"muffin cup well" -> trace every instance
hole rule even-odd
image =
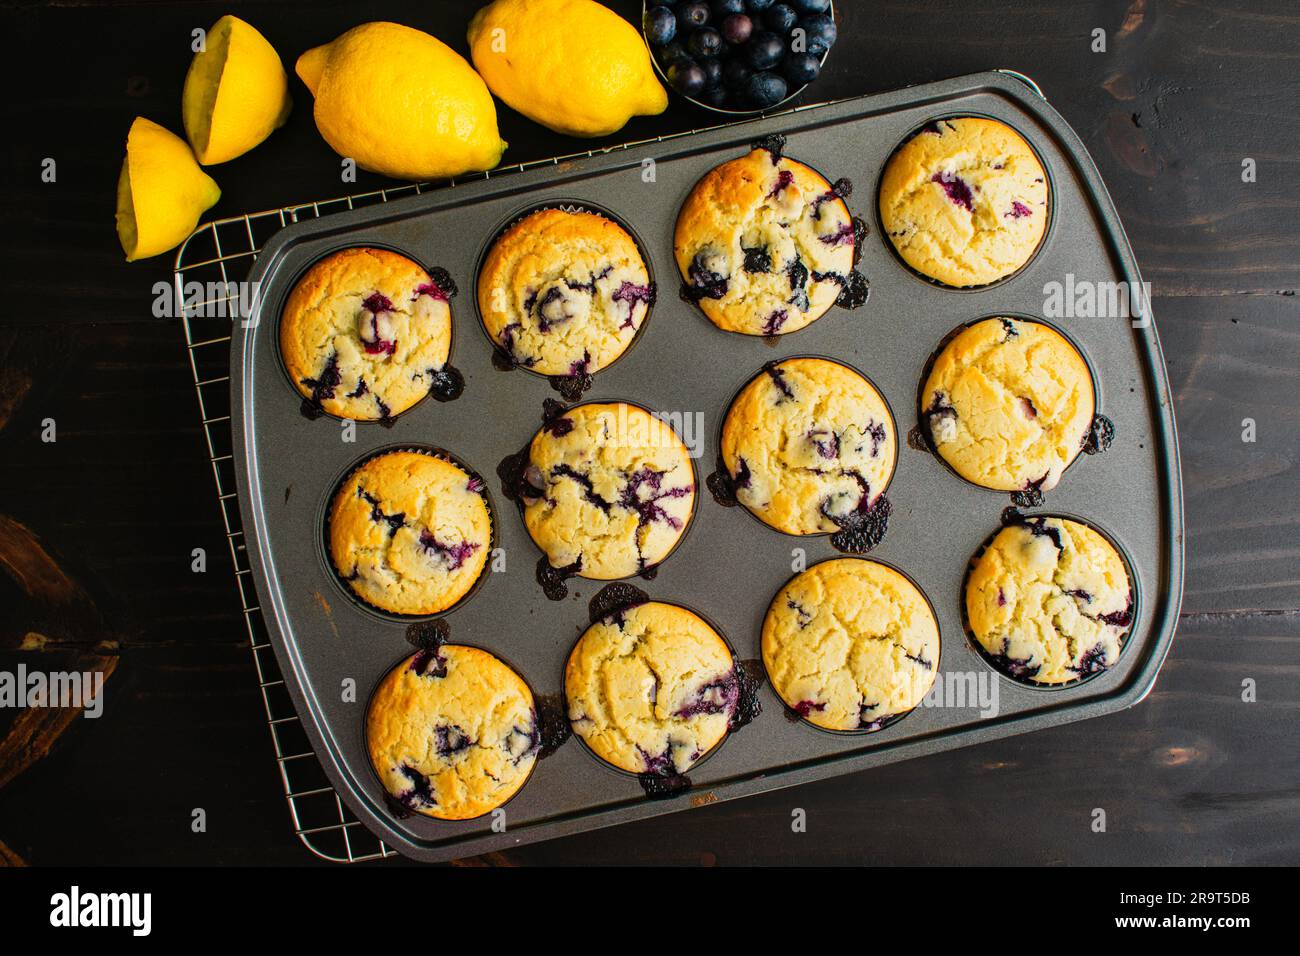
[[[276,360],[283,380],[297,402],[307,402],[290,373],[283,354],[280,331],[288,298],[311,269],[331,256],[352,249],[379,249],[399,255],[415,263],[428,274],[441,267],[429,265],[425,260],[409,251],[389,242],[378,240],[361,243],[343,242],[329,247],[297,270],[285,287],[285,298],[276,314],[274,341]],[[431,393],[423,396],[406,409],[393,415],[388,419],[355,419],[337,415],[319,408],[316,417],[329,419],[339,422],[353,422],[360,426],[379,426],[390,427],[394,422],[421,407],[432,397]],[[450,313],[450,339],[447,358],[442,368],[455,370],[453,359],[455,354],[457,338],[453,300],[461,292],[458,285],[448,296],[447,302]]]
[[[379,448],[367,453],[351,464],[328,486],[328,491],[318,510],[317,526],[321,528],[318,553],[329,576],[351,603],[363,611],[386,622],[408,624],[445,617],[465,605],[478,593],[491,573],[491,555],[497,546],[497,511],[486,481],[481,474],[452,453],[434,446],[405,444],[394,444]],[[332,506],[343,486],[358,470],[371,461],[395,452],[409,452],[439,459],[455,466],[472,478],[478,478],[484,485],[479,493],[483,496],[488,515],[490,529],[487,560],[475,581],[467,591],[449,607],[441,611],[427,614],[404,614],[381,608],[367,601],[353,590],[335,566],[331,555],[330,542],[330,519]]]
[[[564,377],[534,370],[516,362],[490,334],[478,303],[478,286],[489,253],[499,240],[512,228],[535,213],[550,209],[571,213],[588,213],[602,217],[616,224],[633,240],[645,268],[651,288],[655,291],[656,302],[661,289],[656,279],[655,269],[646,244],[625,218],[605,207],[588,201],[568,200],[554,200],[527,206],[512,213],[499,225],[489,233],[489,237],[481,246],[475,260],[474,283],[471,297],[478,328],[493,350],[493,361],[500,369],[517,369],[544,379]],[[646,330],[654,313],[655,303],[648,304],[644,318],[626,347],[615,359],[595,372],[590,373],[593,377],[611,368],[630,354],[636,347]]]
[[[975,637],[967,616],[966,595],[970,576],[979,559],[1006,525],[1001,525],[988,535],[970,558],[962,577],[962,583],[958,597],[960,617],[965,638],[972,650],[988,668],[1002,678],[1019,686],[1050,693],[1069,689],[1091,681],[1116,669],[1133,642],[1141,612],[1142,598],[1140,582],[1133,562],[1127,550],[1114,535],[1092,520],[1064,511],[1045,511],[1023,515],[1027,518],[1054,518],[1071,521],[1087,527],[1099,534],[1115,549],[1125,567],[1131,599],[1131,620],[1123,638],[1115,664],[1098,671],[1064,682],[1052,684],[1013,676],[997,665],[992,656]]]
[[[815,353],[799,353],[766,363],[763,367],[748,376],[733,392],[720,419],[715,438],[718,450],[718,472],[727,472],[722,456],[722,441],[727,421],[735,403],[743,391],[754,381],[765,374],[768,364],[778,365],[798,359],[815,359],[829,362],[844,367],[866,381],[881,398],[890,417],[896,447],[894,461],[887,480],[877,496],[877,501],[885,496],[896,475],[902,449],[906,442],[906,436],[899,432],[898,420],[891,403],[882,389],[858,367],[842,359]],[[769,524],[737,500],[735,506],[768,530],[796,540],[814,539],[835,535],[838,531],[821,531],[808,534],[799,534],[782,530]]]
[[[690,463],[694,490],[689,518],[673,546],[661,560],[648,566],[641,571],[618,578],[595,578],[577,574],[572,576],[580,579],[606,584],[618,581],[629,581],[639,578],[647,581],[654,576],[652,572],[670,560],[682,546],[694,527],[698,513],[702,488],[699,471],[695,458],[690,457],[688,448],[687,458]],[[587,399],[565,407],[558,414],[562,415],[575,409],[592,404],[623,404],[640,410],[655,418],[655,412],[646,406],[634,401],[616,398]],[[532,433],[519,453],[528,458],[533,441],[545,426],[543,425]],[[525,523],[525,533],[540,555],[549,565],[549,557],[533,538]],[[524,519],[525,503],[521,500],[514,500],[522,523]],[[663,422],[663,426],[670,429],[685,448],[685,441],[668,422]]]
[[[390,815],[396,815],[387,800],[396,798],[388,790],[369,756],[369,735],[367,731],[371,709],[379,689],[390,674],[409,663],[418,651],[404,655],[382,671],[374,680],[366,698],[367,703],[362,715],[362,738],[366,752],[365,764],[369,769],[371,778],[381,795],[381,801]],[[481,819],[513,802],[526,789],[542,758],[540,753],[534,760],[524,778],[511,796],[500,804],[474,817],[452,820],[408,810],[409,817],[429,820],[439,824],[464,824]],[[532,709],[540,732],[541,716],[539,698],[532,684],[520,669],[496,651],[480,645],[464,641],[455,641],[448,644],[473,648],[489,655],[513,672],[525,684],[532,701]]]
[[[929,286],[960,293],[977,293],[995,288],[1011,281],[1028,271],[1048,244],[1054,231],[1057,203],[1054,178],[1049,165],[1031,137],[1012,124],[995,116],[975,111],[937,113],[908,132],[893,148],[877,175],[873,195],[873,220],[881,240],[897,263],[911,276]],[[965,118],[986,119],[1005,125],[1021,136],[1034,154],[1043,170],[1047,195],[1047,222],[1042,236],[1030,255],[1021,266],[1011,273],[989,283],[967,286],[954,286],[923,274],[905,261],[885,228],[880,209],[880,192],[888,165],[900,149],[934,123]]]
[[[877,727],[845,730],[824,727],[797,713],[792,706],[781,697],[767,669],[767,662],[761,648],[761,633],[774,602],[797,577],[819,565],[838,560],[861,560],[876,563],[895,571],[912,585],[926,602],[939,637],[939,654],[935,662],[934,681],[939,679],[944,643],[943,636],[933,602],[927,592],[914,577],[894,563],[869,555],[845,555],[841,554],[818,562],[788,577],[777,589],[764,612],[763,623],[760,627],[760,658],[768,684],[783,707],[787,717],[822,733],[843,737],[861,737],[882,733],[916,711],[920,704],[905,711],[886,717]]]
[[[621,777],[637,780],[651,774],[626,770],[604,759],[589,746],[584,738],[573,729],[569,716],[569,704],[566,679],[568,664],[588,631],[596,622],[592,621],[586,625],[570,647],[569,651],[564,657],[560,672],[560,699],[563,705],[563,716],[572,731],[572,738],[580,744],[582,750],[600,766]],[[692,606],[679,602],[650,598],[649,602],[671,605],[689,612],[704,621],[722,640],[731,656],[733,671],[743,666],[734,645],[728,636],[712,618]],[[721,738],[688,767],[683,776],[694,772],[719,751],[735,731],[729,727]]]
[[[928,452],[954,476],[971,487],[998,495],[1006,495],[1015,493],[978,484],[960,474],[938,451],[927,423],[924,404],[926,384],[936,362],[947,346],[963,331],[987,320],[1003,318],[1045,326],[1055,332],[1074,348],[1088,370],[1093,391],[1094,419],[1101,414],[1102,401],[1101,382],[1093,362],[1077,340],[1059,325],[1041,317],[1013,311],[1003,311],[982,316],[956,326],[943,336],[925,362],[917,383],[915,399],[916,431],[922,439]],[[1062,479],[1079,460],[1085,448],[1082,443],[1062,472]]]

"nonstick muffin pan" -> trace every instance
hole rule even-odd
[[[1031,87],[1008,74],[986,73],[816,107],[489,179],[290,226],[267,243],[249,278],[261,284],[258,311],[232,342],[232,405],[239,490],[250,559],[269,632],[293,700],[329,778],[359,819],[389,845],[418,860],[441,861],[688,808],[1121,710],[1149,692],[1173,637],[1184,577],[1182,495],[1170,390],[1153,321],[1045,316],[1081,348],[1099,384],[1099,409],[1116,425],[1114,442],[1105,454],[1080,456],[1035,512],[1075,516],[1110,531],[1133,570],[1137,616],[1118,664],[1088,680],[1056,689],[1038,689],[1001,676],[978,653],[962,627],[963,586],[969,561],[998,527],[1010,497],[967,484],[907,434],[915,422],[918,382],[939,342],[960,324],[991,315],[1043,316],[1048,282],[1140,282],[1139,272],[1109,196],[1077,136]],[[560,397],[544,376],[500,369],[473,305],[477,265],[502,223],[550,202],[606,208],[635,232],[658,284],[658,300],[637,340],[619,361],[598,374],[582,400],[626,401],[685,417],[699,450],[696,516],[684,539],[651,580],[632,580],[653,599],[692,607],[716,624],[742,660],[758,660],[761,623],[773,596],[792,575],[799,548],[807,566],[838,555],[827,536],[789,537],[713,500],[702,481],[717,465],[719,430],[732,396],[767,362],[807,353],[838,359],[864,372],[893,407],[900,440],[888,533],[871,554],[911,576],[935,608],[942,638],[936,680],[945,688],[944,706],[923,706],[874,733],[832,734],[791,719],[767,684],[757,692],[764,711],[688,773],[690,787],[668,799],[649,799],[635,777],[611,770],[573,738],[537,764],[531,779],[500,814],[454,823],[392,813],[365,754],[364,723],[369,694],[393,665],[411,651],[406,620],[376,612],[354,601],[327,561],[322,526],[339,477],[382,447],[440,449],[487,478],[504,565],[442,618],[451,642],[481,646],[516,668],[541,699],[558,699],[566,656],[589,621],[588,603],[605,584],[571,577],[566,599],[548,600],[535,577],[539,553],[495,476],[498,464],[525,445],[542,422],[543,402]],[[855,311],[836,307],[804,330],[773,340],[722,332],[680,296],[671,242],[678,208],[700,176],[774,132],[788,137],[785,152],[834,179],[852,179],[851,211],[869,225],[858,268],[871,281],[870,299]],[[421,402],[388,426],[304,417],[276,347],[281,308],[297,277],[322,255],[357,244],[383,246],[449,272],[457,284],[451,361],[467,382],[459,400]],[[905,137],[936,117],[986,115],[1014,125],[1040,153],[1052,183],[1052,224],[1033,261],[1010,278],[979,290],[950,290],[917,277],[898,260],[875,222],[875,191],[884,163]],[[997,688],[996,714],[974,699],[956,700],[953,691]]]

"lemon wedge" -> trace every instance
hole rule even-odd
[[[217,202],[221,194],[217,183],[201,169],[186,141],[145,117],[136,117],[128,134],[125,157],[118,181],[116,221],[118,235],[128,262],[154,256],[176,247],[193,232],[201,214]]]

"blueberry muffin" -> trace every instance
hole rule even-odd
[[[682,537],[692,516],[695,492],[694,471],[688,450],[669,425],[638,407],[623,403],[586,403],[550,418],[530,443],[525,479],[524,518],[527,530],[552,567],[593,579],[611,580],[638,574],[664,560]]]
[[[1079,522],[1055,517],[1034,516],[1015,521],[999,531],[973,565],[965,589],[966,618],[973,637],[998,669],[1019,680],[1046,685],[1063,684],[1106,669],[1116,663],[1133,621],[1133,593],[1125,563],[1113,544],[1099,532]]]
[[[492,246],[479,274],[478,307],[489,336],[515,364],[545,375],[578,375],[597,372],[618,358],[630,345],[654,301],[656,293],[635,241],[620,225],[595,213],[548,208],[532,213],[510,227]]]
[[[370,605],[392,613],[416,615],[434,614],[450,608],[469,592],[481,574],[491,551],[492,525],[482,479],[441,458],[419,452],[399,451],[380,455],[365,462],[349,476],[335,496],[329,515],[328,535],[330,557],[337,572],[355,594]]]
[[[575,732],[598,757],[620,769],[634,773],[667,776],[683,773],[724,738],[740,697],[740,682],[730,650],[719,634],[696,614],[676,605],[652,602],[629,607],[591,625],[574,647],[565,669],[565,690],[569,719]]]
[[[768,149],[760,148],[715,168],[696,185],[680,211],[675,230],[675,256],[684,284],[684,295],[696,302],[713,323],[725,331],[770,336],[802,329],[827,312],[850,282],[855,260],[855,226],[841,194],[848,190],[833,185],[812,168]]]
[[[994,120],[968,117],[932,122],[899,148],[888,162],[880,185],[879,204],[882,226],[901,258],[919,273],[952,287],[986,285],[1010,275],[1030,260],[1043,237],[1049,220],[1047,176],[1036,154],[1022,136],[1007,125]]]
[[[465,820],[483,815],[507,802],[524,785],[537,759],[540,737],[533,695],[521,677],[500,660],[481,649],[457,645],[443,645],[435,650],[421,650],[387,673],[370,702],[366,723],[367,748],[372,765],[387,793],[405,809],[442,820]]]
[[[896,430],[885,400],[865,378],[841,363],[817,358],[796,358],[769,365],[742,389],[727,414],[721,438],[722,461],[732,480],[737,500],[772,528],[791,534],[803,535],[835,532],[849,515],[870,511],[890,481],[896,457]]]
[[[351,248],[332,254],[313,265],[292,289],[284,309],[280,329],[281,355],[293,382],[310,407],[347,419],[385,421],[416,404],[438,385],[449,355],[452,331],[449,298],[456,292],[447,274],[439,272],[437,281],[417,263],[396,253],[376,248]]]
[[[789,709],[816,726],[835,731],[874,730],[919,705],[935,680],[940,648],[938,626],[926,598],[904,575],[883,564],[864,558],[839,558],[820,563],[796,576],[778,592],[768,611],[762,630],[762,655],[771,685]]]
[[[937,452],[961,477],[978,485],[1000,491],[1051,490],[1083,448],[1091,429],[1096,400],[1091,372],[1078,350],[1062,335],[1043,323],[1006,318],[990,318],[966,327],[950,340],[935,360],[921,393],[922,420]]]

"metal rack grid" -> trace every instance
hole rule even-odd
[[[226,218],[202,225],[178,250],[174,268],[174,303],[182,322],[203,430],[257,678],[294,833],[313,854],[325,860],[349,864],[391,858],[397,852],[370,834],[347,808],[329,782],[314,753],[290,699],[262,618],[245,546],[236,488],[230,403],[231,322],[240,321],[237,285],[247,274],[266,240],[283,228],[298,221],[413,196],[434,189],[493,178],[570,161],[662,143],[720,127],[713,126],[509,166],[436,184],[413,184],[304,203]],[[808,104],[781,112],[794,113],[826,104]]]

